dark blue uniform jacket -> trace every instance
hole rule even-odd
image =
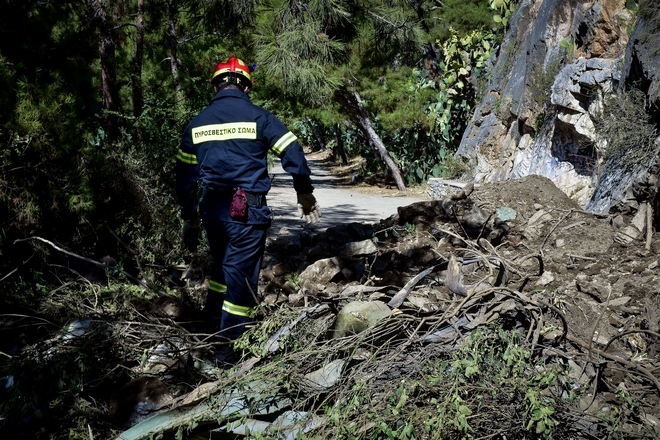
[[[234,221],[228,215],[229,196],[238,187],[253,195],[264,195],[271,189],[267,166],[267,154],[269,149],[280,158],[284,170],[293,176],[296,193],[309,193],[313,191],[310,178],[310,172],[303,151],[294,134],[289,131],[283,123],[268,111],[251,103],[247,95],[237,90],[221,90],[201,113],[191,121],[185,131],[176,161],[176,190],[178,200],[182,207],[182,218],[186,220],[199,217],[210,220]],[[270,224],[270,210],[266,207],[250,206],[247,224]],[[198,180],[202,187],[202,202],[198,207]]]

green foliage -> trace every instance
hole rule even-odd
[[[538,134],[542,128],[545,121],[546,114],[547,113],[543,112],[537,115],[535,119],[535,132]]]
[[[267,340],[285,325],[297,317],[297,312],[285,307],[277,309],[271,305],[263,303],[257,307],[256,314],[261,315],[266,314],[268,317],[255,326],[246,331],[234,344],[235,349],[242,350],[255,356],[263,356],[267,353],[265,349]],[[277,340],[283,352],[293,350],[304,345],[304,340],[297,340],[290,337],[290,335],[283,335]]]
[[[511,16],[515,10],[517,5],[517,0],[491,0],[490,5],[491,9],[498,12],[493,16],[493,21],[500,24],[505,29],[508,27]]]
[[[554,401],[548,397],[545,391],[556,383],[558,373],[550,369],[545,370],[535,369],[529,365],[530,353],[522,341],[522,335],[515,331],[506,331],[499,329],[495,334],[477,330],[472,332],[469,338],[450,361],[429,364],[426,371],[433,383],[450,383],[449,392],[433,398],[432,402],[437,412],[425,423],[431,438],[446,438],[453,429],[466,434],[471,430],[469,416],[478,409],[486,398],[494,398],[498,404],[519,406],[527,415],[527,420],[522,427],[510,427],[511,432],[524,430],[546,435],[550,435],[557,422],[551,417],[554,412]],[[468,397],[466,389],[470,389]]]
[[[537,105],[545,105],[548,101],[551,95],[551,88],[557,75],[561,69],[563,65],[561,57],[554,58],[544,66],[540,66],[532,73],[530,83],[531,94]]]
[[[646,110],[646,95],[641,91],[635,88],[606,98],[602,114],[595,120],[595,127],[600,141],[601,153],[604,158],[619,157],[626,163],[639,163],[649,160],[658,152],[658,146],[655,142],[657,135],[657,127],[650,121],[650,117]]]
[[[283,0],[273,0],[265,3],[259,10],[255,40],[257,65],[263,66],[263,72],[267,77],[276,79],[278,87],[288,95],[303,100],[316,103],[329,97],[340,84],[340,79],[329,74],[327,66],[336,64],[343,55],[345,49],[344,43],[325,32],[325,27],[329,25],[340,26],[346,23],[347,13],[339,3],[330,4],[326,3],[321,7],[322,2],[311,3],[317,6],[306,10],[291,7]]]
[[[572,35],[567,38],[561,41],[560,42],[560,47],[561,47],[566,50],[567,54],[567,61],[570,62],[572,61],[575,48],[575,39],[573,35]]]
[[[492,29],[494,25],[492,13],[490,7],[490,0],[445,0],[442,7],[437,13],[437,19],[440,25],[431,30],[431,36],[441,41],[452,37],[452,29],[463,35],[471,33],[473,30],[486,29]]]
[[[625,7],[629,10],[633,11],[634,12],[638,11],[638,1],[636,0],[626,0]]]
[[[394,388],[378,388],[379,392],[375,394],[367,382],[356,377],[354,385],[346,388],[334,405],[321,409],[327,420],[327,425],[318,433],[331,432],[340,439],[421,438],[436,440],[451,438],[473,438],[475,432],[482,433],[498,429],[500,420],[507,420],[507,435],[516,438],[551,438],[557,426],[556,414],[563,408],[553,394],[562,391],[561,380],[565,378],[563,370],[548,368],[533,361],[528,344],[520,332],[495,327],[473,330],[454,351],[426,357],[418,369],[414,369]],[[318,438],[310,434],[303,439]]]
[[[73,337],[64,331],[49,341],[23,350],[19,355],[12,357],[9,363],[3,366],[2,373],[11,375],[13,383],[0,403],[0,414],[12,421],[20,420],[26,417],[32,419],[35,412],[43,414],[40,420],[36,419],[30,429],[40,437],[59,438],[45,422],[58,419],[59,433],[68,433],[67,438],[89,438],[89,425],[94,426],[96,430],[102,429],[109,435],[112,422],[102,417],[96,402],[88,396],[95,394],[98,397],[105,394],[114,387],[119,380],[125,380],[123,371],[111,367],[118,364],[119,347],[111,343],[108,337],[109,328],[102,321],[92,323],[83,336]]]
[[[494,34],[475,31],[462,37],[457,31],[450,29],[451,37],[443,42],[438,41],[444,55],[440,63],[443,74],[433,88],[429,87],[427,77],[420,76],[416,85],[418,89],[433,91],[435,97],[428,105],[426,109],[429,126],[423,135],[417,130],[414,135],[415,140],[428,140],[423,148],[393,150],[401,165],[405,175],[410,183],[423,181],[431,177],[452,177],[461,173],[464,169],[453,157],[472,112],[477,96],[477,87],[475,83],[484,79],[486,63],[493,51]]]

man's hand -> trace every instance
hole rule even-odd
[[[182,240],[185,247],[191,252],[196,252],[202,233],[202,229],[200,223],[200,221],[197,217],[196,219],[186,220],[185,219],[182,231]]]
[[[317,223],[322,216],[321,209],[312,193],[306,194],[297,194],[297,204],[298,214],[301,219],[304,217],[307,223]]]

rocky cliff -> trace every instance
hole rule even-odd
[[[597,121],[606,97],[634,86],[646,94],[650,113],[657,112],[660,101],[660,8],[655,0],[641,0],[638,11],[629,10],[633,2],[622,0],[523,0],[515,13],[508,33],[498,51],[490,81],[465,133],[457,154],[470,163],[472,181],[485,182],[519,178],[533,174],[547,177],[573,199],[593,212],[606,212],[616,207],[629,206],[635,209],[637,203],[652,200],[656,192],[654,173],[647,172],[655,162],[655,155],[647,155],[642,159],[606,154],[608,142],[597,130]],[[631,190],[636,185],[648,188],[642,192]]]

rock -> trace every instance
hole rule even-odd
[[[631,221],[631,225],[635,227],[642,234],[646,229],[646,218],[647,204],[641,204],[637,212]]]
[[[435,200],[441,200],[447,198],[452,194],[457,192],[464,188],[467,184],[462,182],[451,180],[436,178],[429,178],[428,181],[428,187],[427,192],[430,197]]]
[[[291,306],[298,307],[304,306],[305,302],[304,298],[305,298],[303,294],[299,294],[295,293],[289,295],[288,298],[289,303]]]
[[[354,301],[344,306],[337,316],[329,334],[333,338],[339,338],[356,334],[372,327],[382,320],[391,316],[392,312],[390,308],[385,304],[378,301],[374,302]]]
[[[299,289],[300,290],[299,286],[290,281],[286,280],[284,283],[281,287],[289,295],[298,293]]]
[[[538,211],[528,220],[528,225],[531,226],[538,224],[538,225],[542,225],[547,222],[552,221],[553,217],[544,210],[542,209]]]
[[[621,231],[616,232],[613,238],[616,243],[624,245],[630,244],[640,236],[640,231],[633,226],[628,226]]]
[[[288,263],[279,263],[272,266],[272,272],[275,277],[276,277],[282,276],[292,271]]]
[[[548,285],[554,281],[555,279],[554,275],[550,272],[549,271],[545,271],[540,278],[536,281],[536,285],[544,287]]]
[[[606,213],[626,191],[632,181],[613,170],[603,171],[603,164],[595,161],[604,145],[595,133],[594,118],[602,108],[603,98],[618,87],[626,89],[637,83],[647,87],[651,110],[660,113],[651,103],[660,101],[660,54],[657,50],[657,41],[649,36],[658,34],[659,21],[648,17],[638,18],[629,40],[627,28],[635,22],[635,16],[625,8],[625,2],[610,0],[575,0],[568,9],[562,0],[522,0],[510,20],[510,28],[502,43],[488,84],[463,135],[456,156],[468,162],[471,170],[469,177],[474,182],[492,182],[535,175],[547,177],[566,194],[592,212]],[[633,177],[640,171],[633,169],[625,172]],[[639,164],[642,169],[649,164]]]
[[[343,268],[343,262],[337,257],[319,260],[306,268],[299,276],[302,281],[302,286],[307,289],[315,291],[320,289],[318,286],[326,286],[336,275],[340,274]]]
[[[656,241],[655,240],[652,244],[652,249],[655,254],[660,254],[660,240]]]
[[[364,255],[371,255],[377,253],[378,249],[373,240],[368,239],[358,242],[354,242],[348,243],[339,249],[340,255],[349,257],[353,256]]]
[[[349,224],[341,224],[328,229],[325,235],[331,242],[344,244],[350,242],[363,240],[372,236],[374,230],[373,226],[354,222]]]
[[[442,206],[443,201],[439,200],[427,202],[419,202],[406,206],[398,207],[397,210],[398,219],[397,223],[403,225],[407,223],[416,225],[418,227],[424,225],[431,225],[445,216]]]
[[[339,359],[333,361],[319,369],[305,375],[303,379],[302,385],[305,390],[309,392],[316,392],[325,391],[333,387],[341,377],[342,370],[347,361]]]
[[[470,210],[462,216],[461,220],[465,229],[468,230],[473,230],[480,231],[488,220],[490,216],[487,212],[475,204],[473,204]]]
[[[589,379],[587,375],[583,372],[585,370],[578,364],[572,360],[568,360],[569,370],[568,374],[569,378],[574,379],[573,387],[577,388],[588,383]]]
[[[631,297],[627,296],[623,296],[618,298],[612,299],[608,302],[610,307],[615,307],[624,305],[628,303],[631,299]]]
[[[264,298],[264,302],[267,304],[281,304],[287,302],[288,300],[287,296],[282,294],[269,294]]]
[[[625,220],[623,216],[621,215],[617,215],[611,219],[611,223],[612,225],[615,229],[619,229],[625,226]]]
[[[497,208],[495,213],[500,220],[503,221],[508,221],[515,220],[515,219],[517,215],[516,211],[508,207],[500,207],[498,208]]]
[[[628,87],[633,84],[638,83],[644,84],[648,88],[649,106],[657,108],[660,101],[660,54],[657,49],[657,39],[649,36],[660,33],[660,24],[657,19],[641,14],[637,18],[634,29],[630,37],[629,44],[627,45],[624,59],[625,63],[622,69],[622,77],[626,80],[621,82],[621,87]],[[657,3],[654,10],[657,15]]]

